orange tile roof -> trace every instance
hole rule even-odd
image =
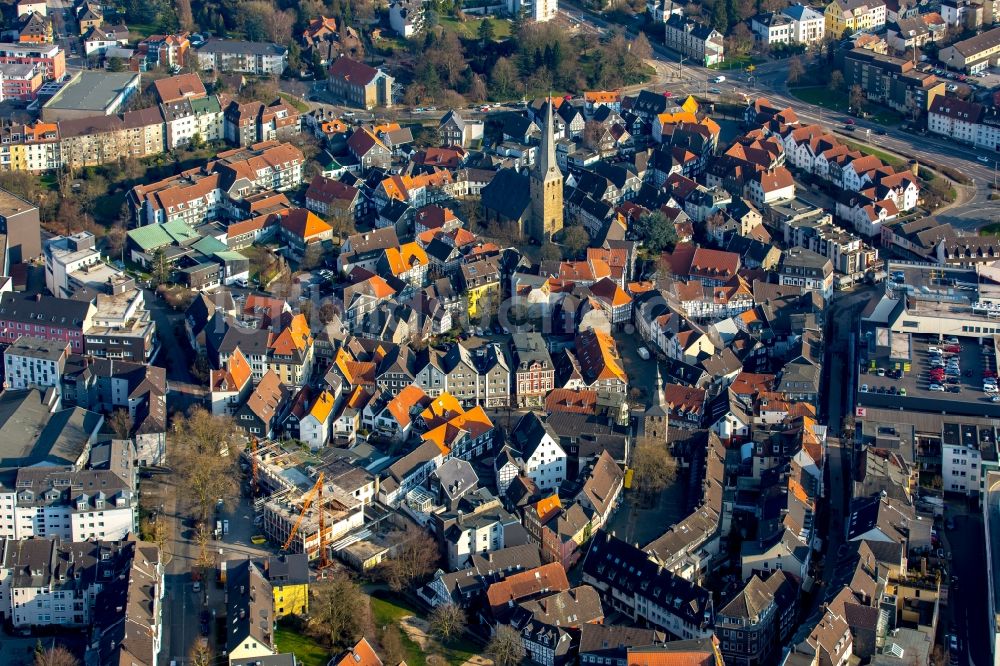
[[[378,656],[372,647],[365,638],[361,638],[359,642],[350,650],[345,653],[335,664],[335,666],[383,666],[383,662]]]
[[[404,244],[398,248],[388,248],[385,253],[391,271],[393,275],[398,276],[418,266],[422,266],[428,264],[428,258],[426,253],[423,248],[414,242]]]
[[[584,98],[585,100],[596,104],[614,102],[620,101],[620,92],[616,91],[592,91],[590,92],[584,92]]]
[[[542,499],[535,504],[535,510],[538,516],[539,521],[544,524],[551,516],[562,508],[559,495],[555,492],[552,496]]]
[[[212,391],[240,391],[250,379],[252,375],[252,369],[238,346],[228,360],[225,369],[213,371],[211,383]]]
[[[331,393],[325,390],[320,393],[310,410],[309,414],[321,423],[326,422],[332,412],[335,401]]]
[[[297,352],[305,352],[312,343],[311,331],[304,315],[300,313],[294,316],[287,327],[286,326],[270,345],[270,349],[275,355],[290,356]]]
[[[465,411],[462,407],[458,399],[448,392],[444,392],[439,396],[433,399],[431,403],[420,415],[426,424],[428,429],[432,429],[445,422],[449,421],[456,416],[462,415]]]
[[[545,590],[551,593],[566,591],[570,587],[563,564],[554,562],[542,566],[515,574],[502,581],[492,584],[487,591],[487,598],[491,608],[498,608],[507,604],[532,595],[537,594]]]
[[[301,239],[307,239],[333,231],[331,226],[312,212],[303,208],[297,208],[281,213],[280,226]]]
[[[411,384],[403,389],[396,397],[389,401],[387,408],[399,425],[405,427],[411,423],[411,416],[410,414],[414,407],[425,405],[431,400],[420,387]]]
[[[545,398],[545,409],[549,412],[559,412],[589,414],[595,413],[597,398],[597,391],[591,390],[578,390],[558,388],[550,391]]]
[[[373,394],[368,391],[365,387],[360,385],[355,387],[345,404],[348,408],[357,409],[364,407],[369,401]]]

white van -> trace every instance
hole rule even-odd
[[[727,78],[723,75],[719,75],[710,80],[712,81],[711,82],[716,84],[723,83],[726,79]]]

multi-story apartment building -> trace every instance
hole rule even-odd
[[[279,100],[268,105],[255,101],[244,103],[233,101],[224,109],[224,136],[229,143],[236,146],[248,146],[264,141],[289,139],[300,132],[300,117],[297,111],[285,102]]]
[[[238,72],[257,75],[280,75],[287,67],[287,48],[278,44],[230,40],[211,39],[193,53],[197,66],[203,70]]]
[[[159,345],[156,335],[156,325],[144,302],[143,289],[133,289],[114,294],[98,294],[93,302],[94,306],[90,326],[84,330],[84,348],[88,354],[102,358],[118,359],[140,363],[150,363],[159,351]]]
[[[956,42],[941,49],[938,55],[938,60],[952,69],[958,69],[970,74],[977,73],[1000,63],[1000,26],[981,33],[973,37]]]
[[[0,63],[0,91],[4,100],[17,100],[27,102],[34,101],[43,82],[43,69],[39,64],[19,63]]]
[[[332,93],[344,99],[350,104],[367,109],[378,107],[391,107],[393,103],[392,91],[394,80],[389,74],[342,55],[335,61],[328,71],[327,89]]]
[[[833,293],[833,265],[829,259],[811,250],[803,248],[792,248],[784,254],[778,270],[779,284],[803,287],[809,290],[816,291],[822,295],[824,299],[829,299]]]
[[[39,295],[35,296],[20,292],[7,292],[0,295],[0,343],[11,344],[23,335],[30,335],[50,341],[68,343],[73,353],[82,353],[84,349],[84,332],[90,328],[93,323],[95,308],[92,302],[43,296]]]
[[[940,95],[935,98],[928,113],[928,129],[932,132],[968,144],[994,151],[1000,151],[1000,112],[994,107],[987,107],[977,103],[965,101],[955,97]]]
[[[640,549],[616,538],[603,530],[598,530],[593,537],[583,563],[583,581],[595,587],[601,592],[606,612],[617,611],[634,621],[668,633],[678,639],[712,638],[715,617],[712,596],[709,591],[674,574],[655,563]]]
[[[216,219],[232,212],[235,218],[243,217],[233,202],[257,192],[269,190],[285,191],[301,183],[304,160],[302,152],[292,145],[273,142],[265,142],[248,147],[219,152],[216,159],[203,166],[151,184],[135,186],[129,193],[127,200],[138,225],[159,224],[174,220],[196,225],[207,219]]]
[[[724,607],[717,612],[715,634],[719,641],[721,651],[727,665],[738,666],[759,666],[772,663],[777,651],[794,626],[796,614],[797,582],[783,571],[777,570],[764,580],[754,574],[742,590]]]
[[[151,107],[137,111],[130,111],[120,115],[109,115],[67,119],[59,123],[61,150],[60,154],[64,165],[75,167],[97,166],[125,158],[139,158],[163,153],[165,149],[165,128],[163,116],[159,107]]]
[[[517,332],[512,335],[513,383],[514,397],[519,408],[542,405],[545,395],[555,387],[555,370],[549,351],[541,334],[533,332]]]
[[[32,260],[41,255],[41,236],[39,212],[37,207],[8,191],[0,189],[0,233],[6,234],[6,248],[7,256],[3,268],[9,270],[8,261],[11,265]]]
[[[887,18],[887,9],[885,3],[881,0],[833,0],[826,7],[824,14],[826,22],[825,28],[827,32],[836,39],[841,38],[845,32],[851,33],[861,31],[876,31],[885,25]]]
[[[163,567],[156,545],[136,540],[72,540],[55,538],[22,541],[6,540],[0,542],[0,614],[15,627],[30,629],[41,627],[87,628],[97,635],[96,643],[105,649],[94,648],[94,663],[133,663],[154,664],[160,651],[163,586]],[[120,630],[123,623],[127,626],[144,627],[134,632]],[[129,599],[142,599],[144,603],[121,603]]]
[[[65,54],[58,44],[25,44],[3,43],[0,46],[0,63],[39,64],[42,68],[45,80],[61,80],[66,72]]]
[[[805,44],[821,43],[826,33],[824,15],[805,5],[798,3],[785,8],[782,13],[792,20],[791,33],[791,38],[794,43]]]
[[[665,23],[665,46],[690,58],[704,66],[714,65],[724,61],[724,36],[712,27],[678,14],[671,14]]]
[[[64,343],[56,343],[30,336],[22,336],[4,351],[4,371],[5,387],[14,390],[32,388],[53,388],[61,392],[61,379],[69,353],[69,345]]]
[[[890,107],[912,118],[918,118],[926,114],[936,96],[945,95],[945,84],[931,73],[919,71],[911,60],[902,59],[859,48],[847,52],[844,57],[844,74],[846,83],[850,88],[858,84],[868,99]]]
[[[166,146],[170,149],[186,146],[197,137],[204,142],[218,141],[224,139],[224,115],[218,96],[176,100],[161,105],[161,111],[164,118],[166,137]]]

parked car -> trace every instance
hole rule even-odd
[[[647,348],[640,346],[637,350],[639,357],[643,360],[650,360],[650,354]]]
[[[867,384],[862,384],[860,388],[860,392],[865,393],[869,392],[869,388]]]
[[[945,390],[944,388],[941,384],[933,383],[929,385],[928,389],[931,391],[935,391],[944,392]]]

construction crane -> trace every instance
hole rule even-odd
[[[318,476],[316,483],[305,495],[300,513],[281,550],[287,551],[299,529],[310,507],[316,501],[319,513],[319,546],[320,550],[319,559],[319,568],[324,568],[330,565],[327,554],[325,528],[325,513],[323,509],[322,493],[324,477],[322,471]]]

